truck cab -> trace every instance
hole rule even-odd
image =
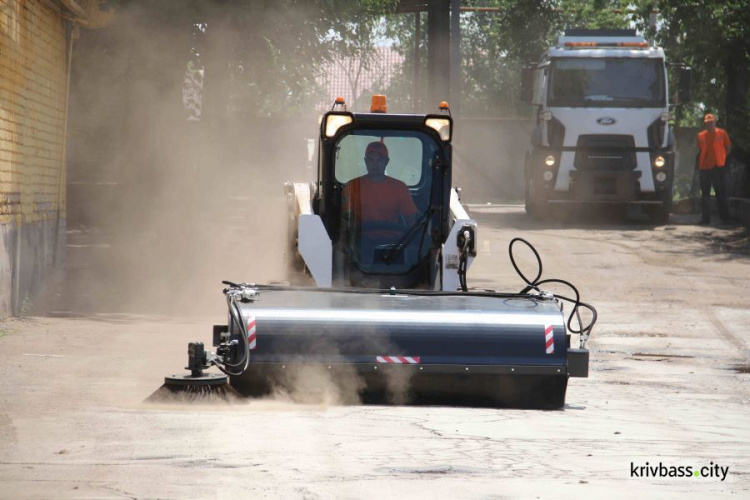
[[[524,75],[526,99],[537,107],[536,122],[532,136],[532,149],[527,155],[525,167],[525,192],[527,212],[542,218],[553,204],[640,204],[656,223],[666,222],[671,207],[675,162],[674,135],[670,126],[671,112],[669,100],[667,67],[663,50],[650,44],[633,30],[567,30],[554,47],[547,50],[541,60]],[[682,94],[686,99],[689,90]]]

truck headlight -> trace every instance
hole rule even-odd
[[[662,156],[660,155],[655,157],[653,162],[655,167],[660,168],[662,168],[666,163],[666,159]]]
[[[663,182],[666,180],[667,176],[667,174],[666,173],[662,171],[663,172],[658,172],[655,177],[656,181],[659,182]]]
[[[546,165],[550,167],[554,165],[556,161],[555,157],[552,155],[548,155],[545,159],[544,161]]]

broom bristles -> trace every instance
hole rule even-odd
[[[170,384],[164,384],[144,400],[144,402],[161,404],[168,403],[214,404],[217,403],[230,404],[247,402],[233,387],[228,384],[215,385],[197,384],[174,385]]]

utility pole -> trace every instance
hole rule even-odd
[[[461,0],[451,0],[450,27],[450,94],[449,103],[451,107],[451,112],[454,117],[459,117],[460,113],[461,87],[461,57],[460,46],[461,42],[460,27],[460,6]]]
[[[413,78],[412,111],[412,112],[417,113],[421,94],[420,90],[421,86],[419,71],[421,62],[420,57],[421,29],[421,11],[415,11],[414,50],[413,59],[414,57]]]
[[[428,78],[427,85],[428,89],[427,98],[423,108],[431,111],[435,110],[441,101],[450,99],[450,9],[450,0],[430,0],[428,5],[427,54],[427,72]]]

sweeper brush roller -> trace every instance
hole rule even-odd
[[[564,404],[568,377],[587,375],[588,350],[571,348],[559,302],[550,296],[520,296],[516,294],[457,293],[414,291],[300,289],[266,286],[253,288],[248,300],[238,301],[230,325],[215,327],[214,345],[236,345],[231,358],[235,366],[245,361],[240,345],[248,345],[247,370],[231,378],[231,385],[244,395],[259,396],[284,386],[290,374],[312,364],[330,371],[332,379],[358,377],[362,380],[360,395],[365,399],[378,394],[388,395],[396,384],[401,391],[405,380],[410,401],[430,401],[443,397],[456,398],[484,405],[556,408]]]

